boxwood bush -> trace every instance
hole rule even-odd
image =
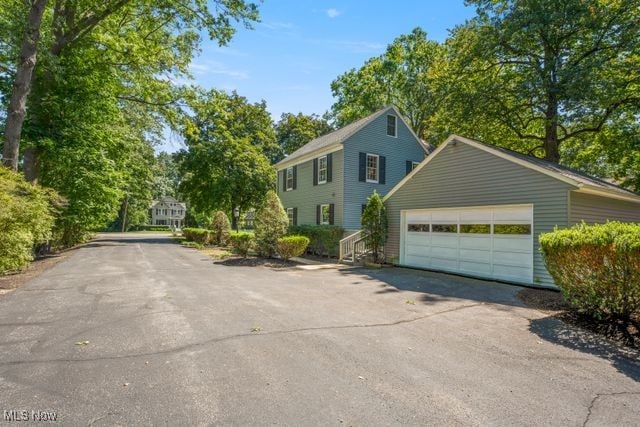
[[[167,225],[159,225],[141,224],[137,224],[130,227],[129,231],[172,231],[170,227]]]
[[[189,241],[191,241],[205,245],[209,243],[211,238],[210,231],[205,229],[199,228],[184,228],[182,231],[184,237]]]
[[[277,251],[280,256],[285,260],[302,255],[305,251],[310,242],[310,239],[304,236],[295,235],[291,236],[286,236],[278,239],[277,244]]]
[[[344,234],[344,229],[338,226],[328,225],[301,225],[289,227],[288,235],[300,235],[309,238],[310,242],[306,251],[316,255],[325,256],[337,256],[339,251],[339,243]]]
[[[229,235],[229,240],[234,251],[236,253],[246,258],[249,252],[252,248],[254,244],[254,237],[253,233],[243,232],[234,232]]]
[[[556,230],[550,233],[545,233],[540,236],[540,243],[547,268],[566,299],[573,307],[596,318],[617,318],[628,319],[635,313],[640,313],[640,224],[614,222],[596,225],[579,224],[567,229]]]

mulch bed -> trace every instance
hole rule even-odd
[[[636,315],[629,320],[611,319],[606,319],[600,320],[584,314],[573,311],[565,300],[560,292],[550,290],[526,288],[519,292],[518,297],[523,303],[529,307],[534,308],[547,313],[567,323],[591,332],[605,337],[621,345],[640,350],[640,316]]]
[[[231,257],[216,262],[216,264],[227,266],[259,267],[260,266],[277,269],[294,267],[301,264],[293,261],[286,261],[277,259],[258,257],[249,257],[245,258],[239,257]]]

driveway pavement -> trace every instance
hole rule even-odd
[[[174,244],[165,236],[108,234],[73,252],[68,259],[0,300],[0,409],[9,417],[32,411],[53,411],[62,425],[273,425],[640,425],[640,365],[638,354],[627,353],[567,326],[538,311],[522,307],[516,297],[518,287],[405,269],[279,269],[217,265],[197,251]]]

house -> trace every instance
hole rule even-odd
[[[175,228],[182,228],[184,222],[186,211],[186,204],[178,201],[172,197],[164,197],[161,199],[153,202],[150,209],[151,225],[166,225]]]
[[[328,134],[318,137],[297,150],[275,165],[278,172],[278,194],[288,214],[291,225],[311,225],[330,224],[340,226],[347,230],[360,230],[361,213],[368,197],[375,191],[383,196],[425,158],[428,149],[412,131],[394,106],[388,106],[366,117]]]
[[[435,270],[529,285],[554,286],[554,282],[545,267],[538,241],[539,234],[551,231],[556,227],[567,227],[580,222],[601,223],[611,220],[640,223],[640,196],[609,183],[543,160],[454,135],[443,143],[413,171],[393,188],[385,197],[389,222],[389,234],[386,249],[387,260],[397,265]]]

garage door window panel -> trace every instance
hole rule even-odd
[[[491,230],[490,224],[460,224],[460,233],[471,234],[490,234]]]
[[[531,235],[531,224],[494,224],[494,234],[499,235]]]
[[[458,228],[457,224],[432,224],[432,231],[435,233],[456,233],[458,232]]]

